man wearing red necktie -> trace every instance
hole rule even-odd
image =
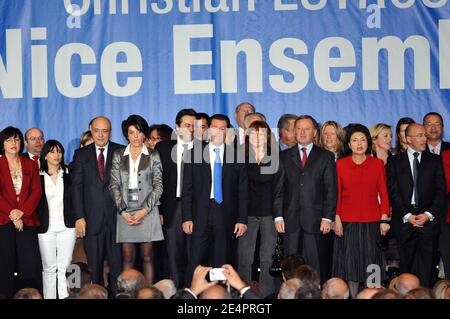
[[[42,149],[45,142],[43,131],[38,128],[34,128],[34,127],[28,130],[25,134],[25,139],[24,143],[27,149],[27,153],[23,155],[27,156],[35,162],[36,162],[40,168],[39,157]]]

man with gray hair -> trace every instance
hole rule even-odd
[[[254,112],[254,113],[247,114],[244,118],[244,125],[246,131],[254,121],[261,121],[266,122],[266,118],[263,114],[258,112]]]
[[[322,291],[322,299],[349,299],[349,289],[347,283],[343,280],[339,278],[335,277],[330,279],[324,284]]]
[[[279,146],[281,151],[285,150],[292,147],[296,144],[295,131],[295,120],[297,119],[297,115],[291,114],[283,114],[280,118],[277,125],[279,137]]]
[[[282,283],[279,292],[277,299],[295,299],[296,294],[297,290],[301,287],[302,283],[300,279],[296,278],[292,278]]]
[[[175,285],[173,281],[169,279],[163,279],[154,284],[154,287],[160,290],[164,296],[165,299],[169,299],[175,294],[177,290]]]
[[[248,102],[243,102],[238,105],[237,106],[235,110],[235,118],[238,125],[238,127],[236,130],[236,143],[237,145],[241,145],[244,143],[245,139],[245,129],[244,120],[245,116],[251,113],[255,113],[255,107],[251,104]]]
[[[122,272],[119,276],[117,280],[118,289],[118,293],[122,293],[129,294],[131,299],[135,299],[140,289],[145,288],[145,279],[144,275],[140,272],[134,269],[129,269]]]

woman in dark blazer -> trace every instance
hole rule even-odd
[[[18,289],[28,287],[41,289],[40,266],[40,260],[37,233],[37,228],[40,224],[36,211],[41,195],[37,163],[21,155],[24,145],[23,135],[19,129],[12,127],[6,127],[0,134],[0,256],[0,295],[10,298],[14,293],[14,272],[18,272]]]
[[[41,200],[39,204],[37,212],[41,221],[41,225],[38,230],[39,247],[42,259],[43,273],[43,291],[45,299],[56,299],[58,291],[59,300],[68,297],[66,278],[65,276],[67,267],[70,265],[76,238],[74,217],[71,205],[70,188],[70,177],[69,172],[64,163],[64,149],[60,142],[53,140],[49,140],[44,145],[40,157],[40,163],[41,173],[40,177],[42,192]]]

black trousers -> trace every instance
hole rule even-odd
[[[231,250],[236,247],[232,237],[232,231],[229,227],[229,223],[224,220],[225,212],[222,211],[222,207],[214,202],[211,202],[209,209],[207,223],[206,227],[196,228],[196,224],[194,220],[193,234],[191,236],[191,254],[186,276],[186,285],[190,284],[194,270],[199,265],[215,267],[221,267],[223,264],[232,262],[231,256],[232,258]]]
[[[116,243],[116,232],[114,227],[105,225],[101,232],[97,234],[84,237],[84,244],[88,265],[91,272],[93,282],[104,286],[103,274],[104,270],[104,260],[107,260],[110,269],[109,278],[109,284],[108,289],[110,294],[110,298],[115,296],[117,293],[117,279],[122,270],[122,255],[121,244]]]
[[[441,227],[440,242],[440,254],[443,262],[445,274],[445,279],[450,279],[450,223],[442,223]]]
[[[400,224],[400,230],[397,235],[400,255],[400,273],[411,273],[419,277],[422,286],[430,288],[433,285],[436,278],[435,270],[437,251],[437,233],[436,228],[440,225],[436,225],[439,221],[435,220],[434,222],[427,222],[423,228],[414,227],[409,223]]]
[[[178,200],[171,225],[165,226],[163,225],[165,244],[167,254],[164,263],[166,267],[164,273],[166,278],[173,280],[177,288],[182,288],[190,285],[190,282],[185,282],[186,267],[187,267],[189,255],[189,250],[190,236],[186,235],[182,229],[182,221],[181,202]]]
[[[0,226],[0,294],[8,298],[12,298],[15,292],[23,288],[37,288],[42,294],[42,267],[37,234],[37,228],[24,226],[24,230],[20,232],[16,230],[12,223]],[[16,282],[15,283],[14,272],[17,272]]]

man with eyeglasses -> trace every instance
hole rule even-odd
[[[442,140],[443,131],[444,125],[442,116],[438,113],[434,112],[429,112],[424,116],[423,121],[423,125],[426,131],[427,143],[427,151],[439,155],[445,150],[450,148],[450,143]]]
[[[392,208],[392,230],[397,235],[400,255],[400,273],[413,273],[418,276],[423,287],[432,287],[436,278],[435,267],[437,260],[437,236],[439,232],[440,222],[446,197],[445,188],[446,187],[442,162],[439,156],[426,151],[427,147],[426,129],[421,124],[413,123],[407,126],[405,134],[408,145],[408,150],[388,158],[387,171],[389,195]]]
[[[40,166],[39,159],[41,151],[45,142],[43,131],[38,128],[34,128],[34,127],[26,131],[25,135],[25,139],[24,143],[27,149],[27,153],[23,155],[27,156],[34,161]]]
[[[243,145],[245,141],[245,125],[244,120],[247,114],[255,113],[255,107],[251,104],[248,102],[243,102],[238,105],[235,110],[235,118],[238,125],[238,129],[236,131],[236,139],[237,145]]]
[[[111,295],[115,296],[117,292],[116,281],[121,272],[122,264],[121,246],[116,241],[116,225],[118,213],[109,190],[110,173],[113,154],[116,150],[125,146],[110,141],[111,131],[111,121],[102,115],[94,118],[89,126],[94,143],[76,150],[73,158],[71,179],[72,187],[72,199],[73,211],[76,221],[75,225],[77,237],[83,238],[88,265],[92,273],[92,281],[97,284],[103,284],[104,259],[108,261],[110,272],[109,287]]]

